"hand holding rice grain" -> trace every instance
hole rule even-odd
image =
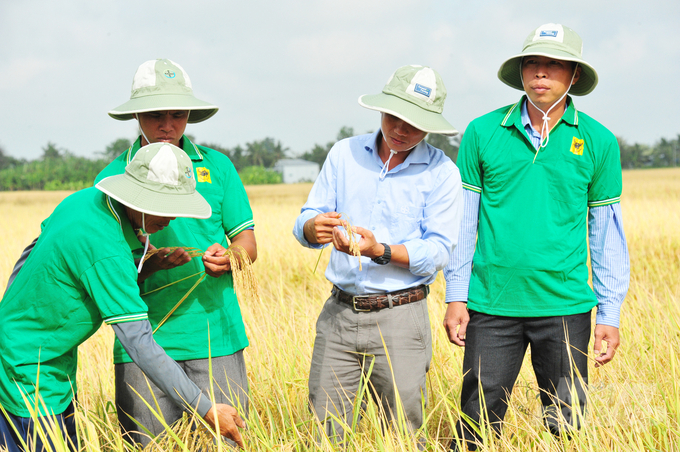
[[[260,301],[259,286],[252,268],[252,261],[247,251],[238,244],[227,249],[218,244],[213,244],[205,253],[199,249],[190,247],[166,247],[165,250],[176,250],[182,248],[192,257],[202,256],[206,272],[200,272],[189,277],[201,275],[194,285],[165,316],[154,329],[154,333],[158,330],[185,300],[207,275],[217,277],[231,270],[234,286],[234,290],[240,302],[251,301]],[[154,290],[161,290],[180,281],[179,280]],[[152,250],[153,255],[157,253],[162,250]]]

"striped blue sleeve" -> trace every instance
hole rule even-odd
[[[445,303],[457,301],[467,302],[472,265],[476,242],[479,217],[480,194],[478,192],[469,190],[463,190],[464,198],[464,205],[463,216],[459,232],[458,243],[451,255],[449,263],[443,271],[446,283],[446,290]]]
[[[596,323],[619,328],[620,310],[628,290],[630,277],[630,264],[626,240],[623,228],[620,203],[591,207],[588,214],[588,222],[593,288],[598,301]]]

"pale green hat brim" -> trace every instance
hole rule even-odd
[[[501,81],[509,86],[524,92],[520,72],[521,59],[527,56],[543,56],[560,60],[575,62],[579,64],[581,68],[581,74],[579,80],[569,89],[569,94],[579,96],[587,95],[594,90],[598,83],[598,75],[593,67],[582,59],[562,50],[544,44],[531,46],[529,50],[514,56],[502,63],[498,72],[498,77]]]
[[[460,133],[440,114],[426,110],[412,103],[393,95],[382,93],[374,95],[364,95],[359,97],[358,101],[361,106],[370,109],[390,114],[406,122],[416,128],[424,132],[452,136]]]
[[[142,113],[155,111],[178,110],[190,110],[188,123],[198,123],[204,121],[217,113],[218,107],[198,99],[190,94],[186,95],[182,94],[159,94],[157,95],[150,95],[134,98],[108,112],[112,118],[123,121],[133,119],[135,113]]]
[[[164,217],[184,217],[202,219],[210,218],[212,212],[211,207],[199,192],[195,191],[190,194],[178,193],[175,186],[147,181],[144,186],[133,177],[128,174],[121,174],[105,178],[97,184],[96,188],[132,209],[146,214]]]

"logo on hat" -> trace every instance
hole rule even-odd
[[[540,33],[540,37],[557,37],[558,33],[558,31],[556,30],[542,30]]]
[[[191,179],[193,174],[191,168],[187,166],[186,168],[185,166],[185,172],[184,172],[187,179]]]
[[[165,71],[164,74],[167,78],[171,78],[169,79],[175,78],[176,75],[175,72],[172,71],[168,69],[168,70]]]
[[[421,94],[427,97],[430,97],[432,89],[428,87],[422,85],[418,83],[416,83],[414,88],[414,92]]]

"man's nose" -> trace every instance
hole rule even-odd
[[[161,124],[161,129],[164,131],[168,131],[172,129],[172,118],[168,115],[166,115],[162,117]]]
[[[536,78],[543,78],[547,77],[547,64],[541,63],[540,62],[537,66],[536,73]]]
[[[404,121],[403,120],[399,120],[394,129],[397,134],[402,135],[406,135],[408,134],[408,130]]]

